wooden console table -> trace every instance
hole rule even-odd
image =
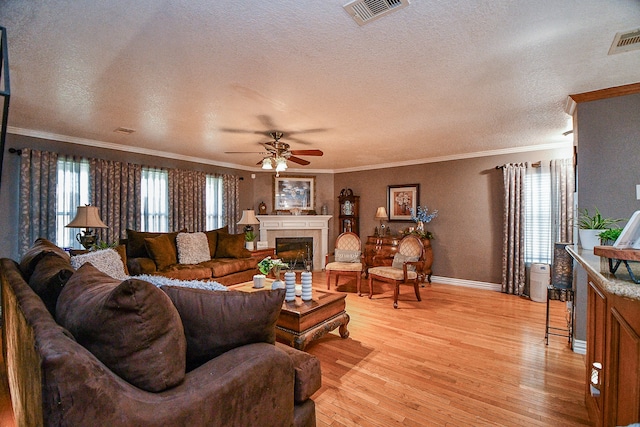
[[[364,257],[365,255],[365,270],[368,278],[368,268],[383,265],[391,266],[392,262],[402,236],[386,236],[382,237],[376,236],[368,236],[365,246]],[[420,280],[424,283],[426,281],[431,282],[433,256],[432,247],[429,239],[422,239],[424,250],[423,256],[424,266],[422,270],[418,272]]]

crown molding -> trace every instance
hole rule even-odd
[[[572,100],[576,103],[588,102],[598,100],[640,93],[640,83],[634,83],[625,85],[613,87],[577,94],[568,95]]]

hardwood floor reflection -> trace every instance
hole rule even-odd
[[[438,284],[421,288],[422,302],[417,302],[411,287],[401,288],[398,310],[392,308],[392,288],[377,287],[373,300],[355,295],[355,281],[340,284],[337,290],[347,292],[347,311],[351,318],[349,339],[341,339],[336,330],[308,346],[307,350],[321,359],[323,387],[314,395],[318,427],[363,426],[570,426],[590,425],[584,402],[584,356],[571,352],[564,338],[552,337],[548,346],[544,345],[545,304],[495,292]],[[3,362],[0,374],[0,426],[14,426]],[[563,324],[564,304],[554,300],[552,304],[552,321],[557,324]],[[314,272],[314,288],[326,289],[324,273]],[[367,281],[363,280],[363,293],[368,293]]]

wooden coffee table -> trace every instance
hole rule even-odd
[[[350,335],[347,328],[350,318],[346,311],[346,294],[313,289],[313,299],[305,302],[298,296],[295,301],[290,302],[284,301],[276,326],[276,337],[278,341],[303,351],[309,343],[321,337],[339,327],[339,333],[342,338],[346,338]],[[246,282],[236,285],[229,286],[229,289],[252,292],[271,289],[272,279],[267,279],[266,287],[259,289],[253,288],[253,282]]]

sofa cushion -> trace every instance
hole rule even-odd
[[[203,266],[198,266],[190,264],[173,264],[162,270],[157,271],[151,274],[181,280],[206,280],[211,279],[212,275],[211,269]]]
[[[75,270],[71,266],[69,258],[65,256],[64,257],[55,252],[46,252],[42,258],[38,261],[29,280],[29,285],[42,300],[53,317],[55,318],[56,305],[59,296],[63,288]]]
[[[119,244],[119,245],[113,248],[120,256],[122,261],[125,274],[128,276],[130,275],[128,269],[126,251],[126,245],[123,244]]]
[[[168,234],[162,234],[156,237],[148,238],[144,238],[146,247],[151,259],[153,259],[156,265],[158,270],[162,270],[171,265],[177,263],[177,250],[175,242],[175,237],[173,237]]]
[[[178,255],[178,262],[181,264],[197,264],[211,259],[209,245],[207,237],[203,232],[198,232],[194,233],[179,233],[176,238],[177,251]]]
[[[262,342],[275,344],[275,325],[281,309],[285,293],[284,289],[259,291],[250,293],[237,291],[211,291],[198,289],[164,286],[160,288],[169,295],[182,319],[187,343],[187,368],[190,370],[227,351],[246,344]]]
[[[102,272],[115,279],[121,280],[125,280],[129,277],[125,272],[124,264],[120,255],[112,248],[94,251],[91,251],[85,254],[77,255],[71,257],[71,264],[76,270],[84,264],[88,262]]]
[[[217,242],[215,258],[246,258],[251,256],[251,253],[245,247],[245,238],[243,233],[237,234],[231,234],[219,233]]]
[[[144,239],[156,237],[165,234],[169,235],[171,241],[175,244],[175,238],[179,232],[186,232],[186,229],[174,232],[167,233],[159,232],[143,232],[127,229],[127,244],[126,242],[127,250],[127,257],[136,258],[150,258],[150,255],[147,251]]]
[[[206,231],[205,232],[208,241],[210,253],[210,259],[215,257],[218,238],[218,233],[228,234],[228,226],[224,226],[224,227],[217,229]]]
[[[85,263],[73,274],[59,296],[56,311],[58,322],[72,333],[78,342],[90,351],[113,372],[137,387],[147,391],[158,392],[177,385],[185,378],[186,344],[183,327],[178,313],[166,294],[150,283],[133,278],[121,282],[101,272],[89,263]]]
[[[295,372],[294,397],[297,404],[305,401],[311,397],[321,386],[321,371],[320,360],[315,356],[303,351],[301,351],[278,342],[276,346],[283,351],[290,357],[293,363]]]
[[[227,275],[248,270],[255,270],[258,263],[258,259],[251,257],[249,258],[224,258],[214,259],[198,264],[200,266],[209,268],[211,271],[211,277],[215,278],[227,276]]]
[[[28,282],[38,261],[48,252],[53,252],[58,254],[62,257],[69,257],[65,251],[46,239],[42,238],[37,238],[32,247],[28,249],[21,259],[20,264],[20,269],[26,282]]]

